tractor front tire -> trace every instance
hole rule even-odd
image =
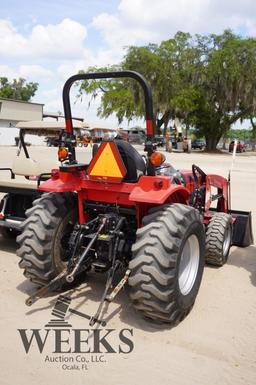
[[[66,233],[70,234],[76,219],[76,212],[75,205],[76,199],[74,194],[66,193],[47,193],[33,202],[33,206],[26,211],[27,218],[22,225],[22,233],[16,238],[19,245],[17,254],[21,259],[19,263],[19,267],[24,270],[24,275],[32,281],[40,286],[47,284],[50,280],[54,278],[65,268],[66,262],[65,258],[67,253],[67,245],[62,243]]]
[[[191,207],[180,204],[158,206],[150,210],[148,215],[143,218],[143,227],[137,230],[137,239],[132,249],[133,257],[129,265],[131,271],[129,279],[130,291],[130,297],[136,310],[145,317],[158,322],[163,322],[176,325],[189,313],[195,301],[201,282],[204,266],[205,240],[205,231],[198,211]]]
[[[226,213],[218,212],[213,215],[213,216],[209,222],[206,232],[206,252],[205,257],[206,263],[216,266],[223,266],[227,261],[230,249],[232,242],[232,217]]]

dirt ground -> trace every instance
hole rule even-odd
[[[104,335],[106,329],[113,329],[108,340],[117,353],[107,353],[103,355],[94,352],[80,354],[74,353],[74,337],[71,331],[70,338],[71,353],[54,353],[54,334],[50,333],[41,354],[34,339],[27,355],[24,349],[18,329],[27,329],[28,336],[31,329],[41,329],[40,333],[45,336],[45,326],[53,317],[51,313],[57,297],[53,296],[42,299],[29,309],[24,303],[28,293],[32,293],[35,287],[25,279],[18,267],[18,259],[15,254],[16,244],[11,240],[0,239],[0,259],[1,289],[0,293],[1,315],[0,323],[1,337],[1,348],[0,361],[2,385],[89,384],[87,385],[166,384],[185,385],[256,384],[256,246],[245,248],[232,247],[228,263],[222,268],[205,267],[203,279],[195,305],[188,317],[175,328],[156,327],[141,319],[133,310],[129,302],[127,292],[123,291],[106,310],[107,327],[101,331]],[[256,156],[246,153],[237,156],[232,176],[232,209],[252,210],[254,235],[256,238]],[[207,172],[212,172],[226,176],[231,164],[231,156],[227,154],[221,155],[209,155],[198,152],[190,154],[173,153],[168,155],[170,162],[177,168],[189,168],[194,162]],[[103,290],[104,276],[89,275],[86,282],[71,292],[71,307],[90,316],[94,313]],[[119,334],[122,329],[133,329],[125,332],[133,344],[133,350],[129,354],[118,353]],[[34,146],[29,149],[35,159],[48,157],[55,159],[57,149]],[[73,329],[90,329],[88,320],[68,312],[66,320],[72,324]],[[0,147],[0,167],[9,166],[16,150],[12,147]],[[79,149],[79,160],[86,161],[90,156],[90,149]],[[63,350],[68,351],[70,344],[63,342]],[[90,330],[89,343],[95,337]],[[84,358],[88,361],[84,365],[78,361]],[[122,349],[127,351],[128,345],[122,343]],[[48,362],[53,357],[60,362]],[[68,359],[72,360],[67,363],[59,361]],[[67,339],[68,334],[64,334],[63,340]]]

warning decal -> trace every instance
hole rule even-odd
[[[114,143],[112,142],[103,142],[99,148],[96,154],[92,160],[87,170],[87,172],[91,179],[101,180],[105,180],[111,182],[121,182],[126,174],[126,169],[121,158],[119,153]]]

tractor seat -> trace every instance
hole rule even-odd
[[[125,167],[127,171],[127,173],[124,179],[124,182],[128,182],[133,183],[137,181],[140,176],[145,174],[146,170],[146,165],[141,155],[137,151],[130,143],[125,141],[121,139],[115,139],[114,142],[118,150],[123,161]],[[94,157],[98,149],[98,145],[94,143],[92,151]]]
[[[120,139],[115,139],[114,142],[120,154],[127,171],[127,173],[124,179],[125,182],[136,182],[140,176],[145,174],[146,169],[146,165],[142,157],[137,151],[130,143]]]

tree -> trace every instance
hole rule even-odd
[[[197,128],[199,135],[205,135],[208,150],[214,150],[221,137],[225,135],[232,125],[238,120],[242,121],[255,114],[256,110],[255,78],[256,72],[255,60],[256,58],[256,39],[243,39],[235,35],[229,31],[225,31],[222,35],[211,35],[208,37],[197,36],[197,46],[200,45],[200,50],[203,54],[202,59],[198,66],[195,70],[200,69],[196,86],[197,92],[197,109],[191,111],[188,119]]]
[[[185,55],[182,54],[191,35],[180,32],[174,38],[164,42],[159,46],[155,44],[150,44],[144,47],[138,47],[132,46],[128,48],[128,51],[123,61],[120,65],[100,68],[96,67],[89,67],[86,72],[102,72],[120,70],[124,69],[129,70],[134,70],[141,73],[149,82],[153,90],[153,98],[155,109],[155,115],[156,125],[159,133],[160,128],[164,125],[164,132],[166,129],[169,121],[176,117],[182,117],[185,115],[181,109],[176,107],[172,100],[182,89],[182,63],[185,64]],[[113,113],[115,113],[120,124],[125,117],[129,121],[136,117],[144,117],[144,101],[141,89],[136,81],[127,79],[119,81],[115,79],[111,81],[105,80],[92,80],[83,82],[79,88],[78,98],[82,96],[84,92],[91,94],[92,99],[101,96],[101,105],[98,110],[98,116],[106,118]],[[180,52],[179,56],[176,52]]]
[[[252,127],[251,132],[252,146],[252,150],[255,151],[256,143],[256,122],[254,121],[252,116],[251,115],[250,120]]]
[[[164,41],[159,45],[151,44],[144,47],[129,47],[123,61],[119,66],[107,68],[93,68],[94,71],[99,71],[117,69],[126,69],[135,70],[143,74],[152,86],[155,111],[156,126],[159,131],[162,126],[166,130],[169,120],[177,117],[187,126],[193,126],[198,136],[205,136],[208,151],[214,150],[220,140],[237,120],[243,120],[256,116],[256,96],[255,92],[256,78],[256,40],[251,38],[242,38],[228,30],[220,35],[212,34],[208,36],[196,35],[193,39],[190,34],[179,32],[171,39]],[[82,83],[79,90],[79,96],[84,92],[91,93],[93,97],[101,95],[101,105],[98,112],[101,117],[106,117],[115,112],[120,122],[125,118],[130,119],[143,116],[143,99],[139,86],[132,81],[90,81]]]
[[[0,97],[3,98],[19,100],[28,101],[34,96],[38,88],[38,83],[32,82],[26,83],[26,80],[22,78],[16,79],[15,78],[12,82],[8,81],[8,78],[4,77],[0,77]]]

